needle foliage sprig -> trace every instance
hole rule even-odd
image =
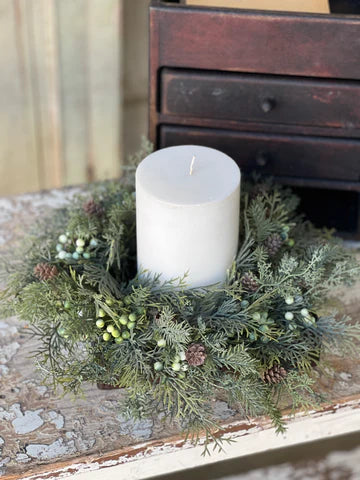
[[[15,314],[27,323],[38,340],[36,360],[45,380],[66,391],[79,392],[84,382],[100,383],[127,389],[127,399],[121,408],[134,418],[161,413],[177,420],[195,443],[205,435],[205,447],[211,444],[222,449],[222,441],[217,432],[219,428],[212,410],[212,399],[218,394],[245,416],[269,415],[278,432],[285,428],[280,405],[289,399],[294,409],[315,405],[318,398],[312,373],[315,366],[320,364],[325,351],[348,355],[355,352],[360,330],[359,325],[327,308],[327,299],[335,287],[352,284],[359,277],[359,266],[351,253],[327,231],[317,230],[297,213],[298,200],[289,190],[260,182],[243,185],[238,253],[224,284],[194,289],[186,289],[186,277],[163,283],[160,274],[136,273],[136,225],[133,168],[123,181],[98,184],[71,201],[65,208],[53,210],[35,225],[33,234],[28,234],[22,250],[5,258],[7,285],[0,298],[4,314]],[[275,378],[268,374],[280,368],[282,373]]]

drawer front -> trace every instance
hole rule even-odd
[[[163,69],[161,77],[161,112],[170,115],[239,121],[283,124],[290,125],[342,128],[350,130],[360,128],[360,83],[355,82],[315,80],[246,74],[200,72],[183,70]]]
[[[200,8],[181,6],[175,8],[161,1],[161,5],[150,7],[150,33],[151,63],[158,62],[160,66],[183,67],[198,69],[250,72],[330,78],[360,79],[359,17],[353,17],[329,15],[314,15],[277,12],[266,12],[236,9]]]
[[[245,173],[256,170],[268,175],[277,176],[349,181],[356,182],[360,181],[360,141],[352,140],[333,139],[324,137],[291,136],[209,129],[164,125],[159,129],[159,147],[187,144],[202,145],[218,149],[226,153],[236,161]]]

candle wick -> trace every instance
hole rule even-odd
[[[195,154],[192,159],[190,167],[190,171],[189,174],[192,175],[193,171],[193,170],[195,159],[195,157],[196,159]]]

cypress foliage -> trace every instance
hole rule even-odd
[[[295,212],[299,201],[289,190],[265,184],[245,185],[242,199],[239,250],[225,285],[186,290],[186,277],[162,284],[158,276],[136,276],[135,198],[132,168],[122,182],[107,182],[90,188],[89,192],[71,201],[67,207],[53,211],[34,226],[35,235],[28,236],[23,250],[6,258],[7,287],[0,297],[3,314],[13,313],[28,323],[39,340],[36,359],[45,380],[68,391],[79,392],[84,381],[103,383],[126,388],[128,393],[123,409],[131,416],[139,418],[157,411],[178,419],[191,439],[196,442],[205,430],[206,441],[222,449],[222,440],[215,435],[218,427],[212,418],[211,400],[220,390],[232,406],[247,416],[269,414],[278,432],[285,430],[278,403],[285,397],[290,398],[295,409],[315,405],[318,397],[313,388],[312,369],[321,362],[320,352],[356,353],[360,326],[326,308],[327,297],[336,286],[350,284],[358,277],[360,269],[353,257],[329,232],[316,229]],[[264,382],[264,373],[274,369],[285,368],[287,373],[279,383]],[[42,264],[56,268],[57,275],[40,275],[36,273]],[[269,254],[269,238],[281,239]],[[200,356],[189,364],[187,360],[193,352]],[[262,193],[253,195],[254,188]]]

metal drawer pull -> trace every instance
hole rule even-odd
[[[264,167],[268,164],[270,159],[269,155],[264,152],[258,152],[256,155],[255,162],[256,160],[256,165],[260,167]]]
[[[262,101],[261,106],[261,107],[264,113],[268,113],[274,109],[276,105],[276,103],[274,99],[268,98],[266,98]]]

